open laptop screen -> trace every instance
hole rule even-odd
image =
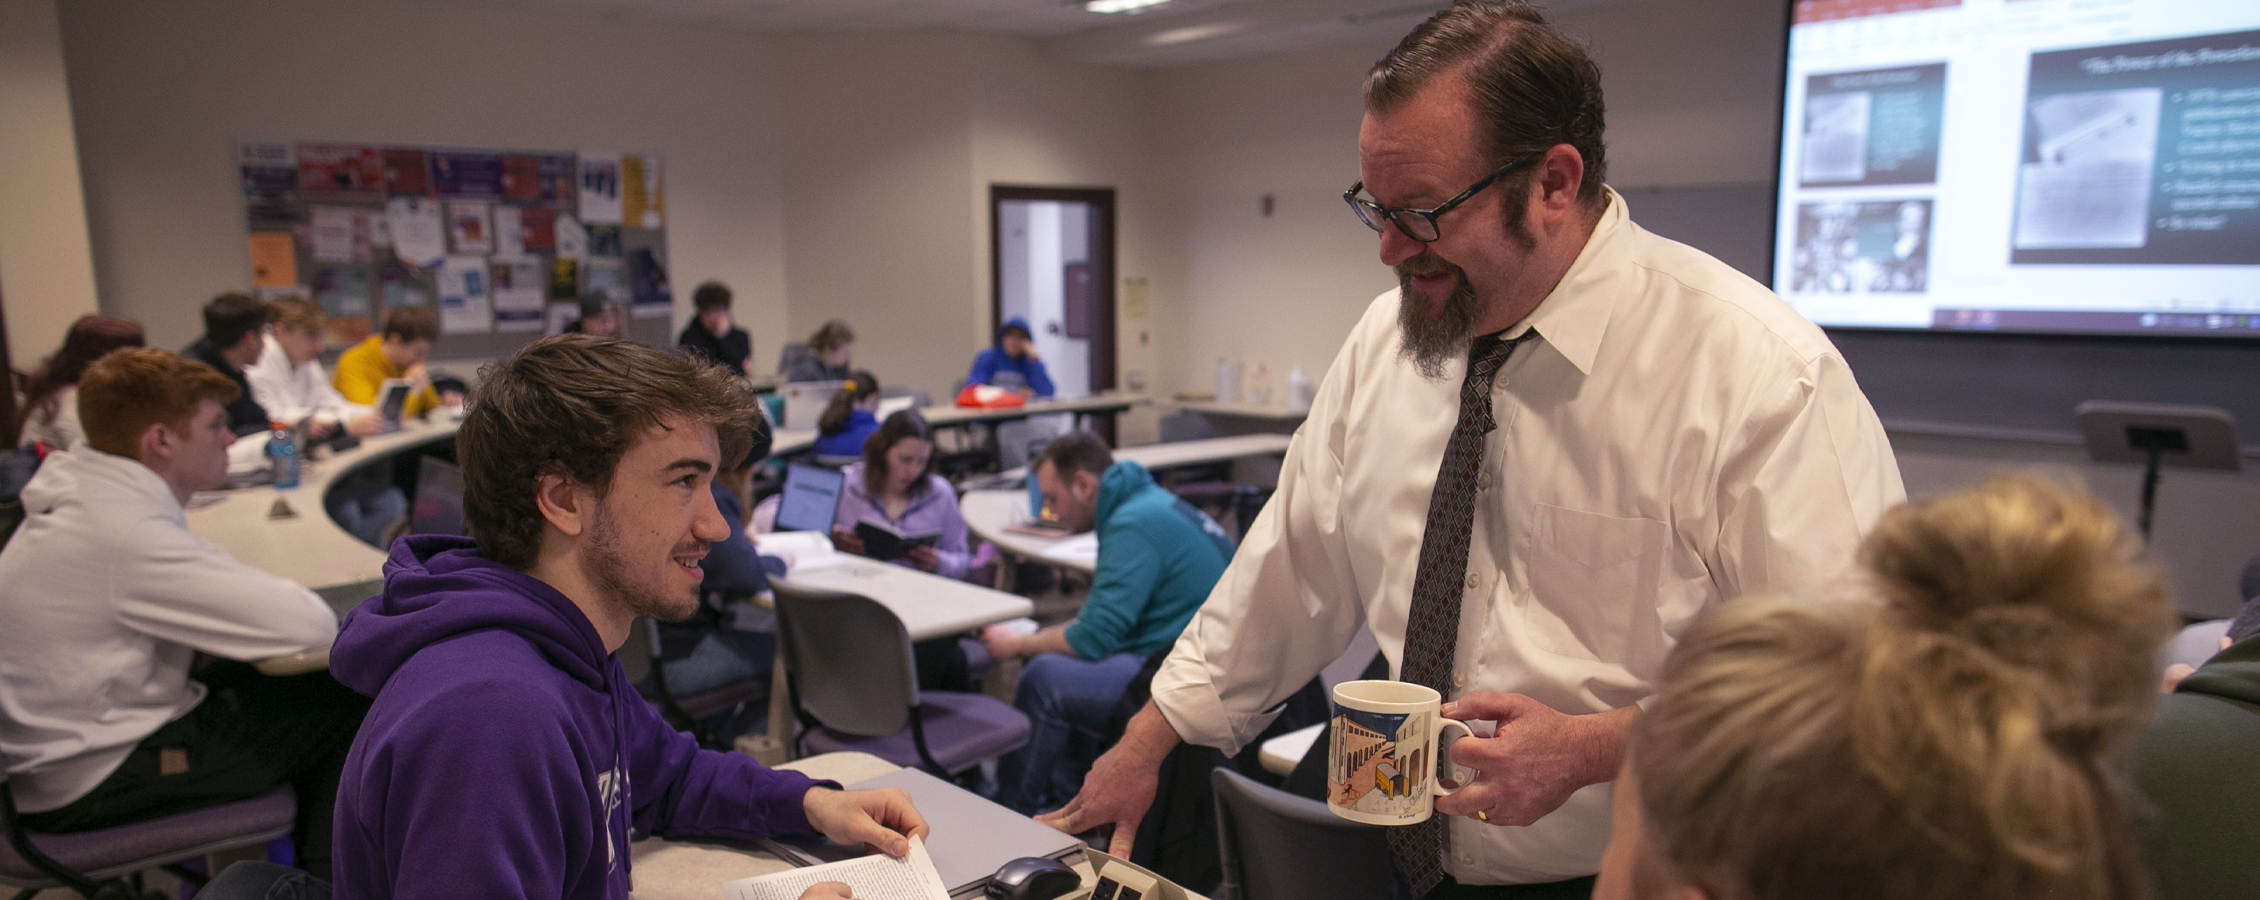
[[[788,469],[775,522],[777,531],[814,531],[828,534],[831,530],[846,476],[841,472],[813,465],[793,464]]]

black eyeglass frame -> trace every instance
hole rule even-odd
[[[1385,208],[1356,196],[1364,187],[1361,178],[1341,195],[1361,222],[1377,233],[1381,232],[1387,223],[1395,223],[1400,233],[1417,242],[1430,243],[1440,239],[1442,233],[1436,218],[1469,200],[1511,172],[1532,165],[1543,158],[1544,151],[1505,164],[1457,195],[1434,208],[1420,209],[1406,207]],[[1430,235],[1424,238],[1406,226],[1400,215],[1414,216],[1425,222]]]

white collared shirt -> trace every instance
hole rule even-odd
[[[1561,284],[1509,337],[1537,330],[1501,368],[1491,392],[1496,428],[1485,441],[1450,698],[1481,690],[1524,694],[1568,714],[1596,713],[1645,701],[1666,655],[1697,616],[1728,599],[1757,593],[1811,597],[1850,568],[1858,540],[1905,492],[1882,426],[1828,339],[1762,286],[1698,251],[1638,228],[1613,190],[1606,213]],[[1234,752],[1267,724],[1272,709],[1344,651],[1359,627],[1369,627],[1397,673],[1427,510],[1445,445],[1457,419],[1465,357],[1430,381],[1399,356],[1396,290],[1377,297],[1336,358],[1286,456],[1276,493],[1152,685],[1156,703],[1185,740]],[[1594,874],[1609,835],[1609,784],[1597,784],[1530,827],[1500,827],[1454,816],[1447,870],[1463,884],[1536,883]]]
[[[18,808],[29,813],[55,809],[82,797],[116,769],[138,742],[195,706],[205,696],[204,685],[187,678],[195,652],[245,661],[327,647],[337,632],[335,613],[305,587],[248,566],[188,531],[180,503],[160,476],[137,461],[82,445],[47,458],[22,493],[28,516],[0,556],[0,721],[0,739]],[[228,502],[265,502],[259,497],[232,497]]]

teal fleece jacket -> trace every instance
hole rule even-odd
[[[1171,645],[1220,578],[1234,551],[1230,537],[1211,518],[1156,484],[1142,464],[1121,460],[1108,469],[1101,478],[1096,514],[1099,547],[1093,586],[1077,622],[1065,629],[1064,638],[1079,657],[1094,661],[1118,654],[1150,655]]]
[[[2160,900],[2188,900],[2253,896],[2260,891],[2260,653],[2260,634],[2253,634],[2222,651],[2178,684],[2175,693],[2159,698],[2157,711],[2129,756],[2129,773],[2143,796],[2129,812]]]

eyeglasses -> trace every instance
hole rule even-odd
[[[1398,208],[1384,208],[1373,202],[1356,196],[1363,188],[1362,178],[1342,195],[1344,200],[1354,211],[1360,221],[1377,233],[1382,231],[1386,223],[1393,222],[1406,237],[1421,243],[1433,242],[1441,238],[1436,219],[1467,201],[1512,171],[1532,164],[1543,157],[1540,153],[1507,163],[1465,190],[1440,205],[1430,209]]]

